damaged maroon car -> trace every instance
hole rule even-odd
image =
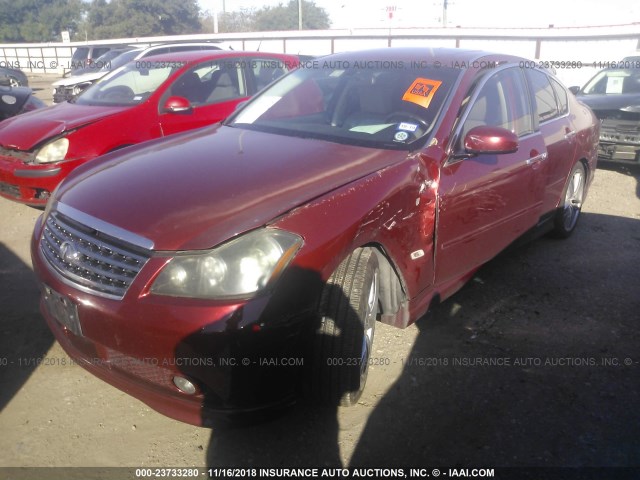
[[[458,49],[387,49],[335,55],[308,62],[261,92],[224,123],[116,152],[75,170],[60,186],[35,226],[31,256],[42,291],[41,311],[60,344],[81,366],[167,415],[194,424],[207,424],[216,412],[245,411],[272,406],[304,392],[325,403],[353,405],[364,389],[377,320],[403,329],[425,313],[433,301],[451,296],[481,266],[522,235],[535,229],[566,237],[573,233],[596,166],[598,120],[548,72],[519,68],[520,58]]]

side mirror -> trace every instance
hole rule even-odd
[[[467,134],[464,139],[464,148],[467,153],[475,155],[480,154],[502,154],[513,153],[518,150],[518,137],[512,132],[501,127],[489,126],[484,125],[472,128]]]
[[[569,86],[569,91],[570,91],[575,95],[579,94],[580,88],[579,86],[571,86],[570,88]]]
[[[171,113],[190,113],[193,108],[189,101],[186,98],[178,96],[170,96],[166,101],[163,106],[163,111]]]

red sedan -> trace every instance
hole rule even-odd
[[[152,139],[212,124],[226,118],[242,102],[288,70],[296,67],[299,61],[295,56],[254,52],[212,51],[208,50],[160,55],[134,61],[108,75],[76,99],[3,122],[0,126],[0,195],[12,200],[36,206],[45,204],[56,186],[76,167],[103,154]]]
[[[204,425],[214,412],[263,408],[295,395],[299,385],[321,402],[354,404],[365,386],[376,320],[404,328],[424,314],[434,300],[450,297],[483,264],[525,233],[550,231],[561,238],[573,233],[595,169],[599,124],[589,108],[579,103],[550,72],[522,68],[518,57],[450,49],[386,49],[330,56],[308,61],[261,92],[224,123],[110,154],[74,172],[59,188],[36,225],[32,241],[32,258],[42,291],[41,311],[62,347],[89,371],[173,418]]]

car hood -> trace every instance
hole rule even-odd
[[[622,94],[618,95],[581,95],[577,97],[577,99],[588,106],[598,115],[599,112],[618,110],[624,109],[628,107],[637,107],[636,111],[640,113],[640,94]]]
[[[59,80],[51,84],[53,87],[64,86],[68,86],[77,84],[89,81],[93,82],[105,76],[109,71],[95,70],[93,72],[81,74],[82,75],[73,75]]]
[[[317,140],[290,137],[216,125],[135,147],[109,155],[75,171],[62,185],[57,194],[57,201],[98,219],[100,224],[106,222],[152,241],[156,250],[198,250],[210,248],[240,233],[266,224],[275,218],[308,201],[405,158],[408,152],[350,146]]]
[[[106,117],[116,114],[132,107],[111,107],[79,105],[65,102],[57,105],[41,109],[11,118],[3,122],[0,131],[0,145],[5,148],[29,151],[50,138],[59,135],[64,132],[75,129],[81,126],[101,120]]]

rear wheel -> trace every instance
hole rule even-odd
[[[584,166],[581,162],[577,162],[571,171],[563,196],[563,201],[558,211],[554,220],[554,224],[553,235],[560,238],[565,238],[569,237],[575,228],[579,218],[584,197],[586,178],[586,171]]]
[[[314,340],[314,365],[311,382],[313,397],[325,404],[349,406],[355,404],[363,392],[366,381],[378,310],[379,272],[376,254],[371,248],[359,248],[343,261],[332,275],[323,290],[319,311],[321,318]]]
[[[21,85],[17,78],[13,77],[14,76],[9,76],[9,83],[11,87],[18,87]]]

